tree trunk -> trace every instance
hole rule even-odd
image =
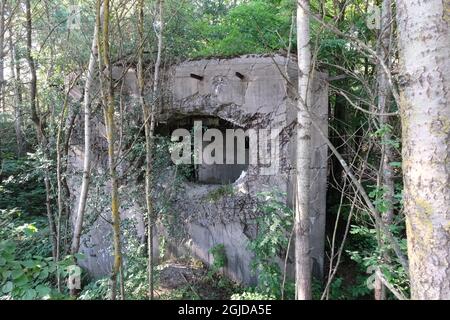
[[[38,142],[44,154],[44,157],[47,157],[47,140],[44,131],[44,126],[38,112],[37,97],[37,79],[35,63],[32,54],[32,21],[30,0],[25,0],[26,20],[26,40],[27,44],[26,57],[29,66],[30,74],[30,99],[31,119],[35,126]],[[56,261],[56,236],[57,232],[51,206],[51,196],[50,173],[48,168],[44,168],[44,183],[46,194],[46,208],[52,246],[52,254],[55,261]]]
[[[37,106],[37,82],[36,69],[34,60],[32,56],[32,24],[31,7],[30,0],[25,0],[26,10],[26,26],[27,44],[26,57],[30,71],[30,99],[31,119],[36,127],[37,137],[39,142],[43,142],[44,138],[42,123],[38,113]]]
[[[99,30],[97,22],[94,28],[93,41],[92,39],[91,51],[84,90],[84,157],[83,174],[77,211],[72,241],[71,251],[72,255],[78,253],[79,249],[86,205],[88,195],[90,175],[90,169],[91,163],[90,159],[91,151],[91,127],[90,122],[91,92],[95,74],[95,67],[98,56],[98,38]],[[97,0],[97,6],[100,6],[100,0]],[[96,13],[102,15],[101,9]]]
[[[159,77],[161,63],[162,45],[162,38],[164,25],[163,16],[163,0],[157,1],[159,29],[155,28],[156,35],[158,40],[157,47],[157,57],[155,65],[151,106],[150,111],[145,100],[145,85],[143,60],[144,46],[144,4],[143,0],[139,0],[138,5],[139,21],[138,25],[140,45],[138,59],[138,77],[140,97],[140,102],[143,113],[146,142],[146,153],[145,186],[147,214],[147,236],[148,258],[148,279],[149,289],[148,296],[152,301],[154,297],[154,240],[153,242],[155,223],[156,217],[154,211],[152,197],[153,163],[153,149],[157,99],[159,92]]]
[[[103,88],[104,92],[103,96],[105,100],[104,102],[106,133],[108,144],[109,171],[111,188],[111,207],[113,234],[114,254],[114,261],[111,276],[111,286],[112,284],[111,297],[112,301],[116,299],[117,281],[121,266],[122,257],[121,252],[120,227],[119,197],[118,186],[118,180],[116,166],[115,139],[115,124],[114,120],[115,104],[112,75],[112,69],[110,57],[109,31],[110,17],[110,0],[104,0],[103,7],[104,12],[103,16],[102,33],[102,44],[99,48],[102,54],[103,62],[106,71],[100,73],[105,77],[103,84]]]
[[[5,36],[4,38],[5,32],[5,4],[6,0],[0,0],[0,110],[3,110],[6,114],[5,103],[4,105],[5,100],[4,95],[4,81],[5,83],[4,74],[4,42]]]
[[[449,151],[450,139],[450,40],[448,15],[445,11],[445,1],[439,0],[417,1],[397,0],[397,19],[401,67],[400,71],[402,135],[403,143],[404,202],[406,219],[411,290],[412,299],[450,299],[450,191]]]
[[[390,131],[388,129],[381,139],[382,144],[380,176],[381,184],[385,191],[384,196],[384,200],[388,205],[388,209],[382,216],[384,223],[388,226],[392,223],[393,217],[394,184],[393,175],[393,171],[391,165],[393,154],[392,146],[389,142],[392,138]],[[391,65],[391,48],[392,26],[392,0],[383,0],[381,12],[381,29],[378,44],[378,54],[389,69]],[[390,103],[391,103],[390,94],[390,86],[385,72],[379,66],[377,75],[378,91],[378,104],[377,108],[379,113],[382,114],[379,118],[380,128],[389,125],[389,118],[383,114],[389,113]],[[377,277],[375,280],[375,292],[374,294],[375,300],[386,300],[386,291],[381,279]],[[384,250],[386,246],[383,242],[382,236],[380,238],[380,244]],[[383,260],[388,259],[388,255],[384,253]]]
[[[156,120],[156,114],[159,92],[159,84],[163,39],[164,20],[163,19],[163,8],[164,0],[158,0],[157,4],[158,8],[158,12],[159,30],[155,28],[155,32],[158,40],[157,47],[157,58],[155,64],[153,84],[153,91],[151,108],[150,113],[150,128],[145,127],[146,133],[146,147],[147,161],[149,172],[148,176],[146,178],[146,187],[148,206],[149,210],[148,211],[148,255],[149,259],[148,263],[149,277],[151,284],[149,289],[150,293],[150,299],[153,299],[153,287],[154,279],[153,281],[154,255],[154,240],[153,242],[156,219],[151,198],[151,183],[153,179],[153,163],[154,135]]]
[[[347,101],[338,91],[335,95],[334,111],[331,126],[334,130],[330,130],[331,138],[339,153],[348,161],[348,147],[347,143],[348,137],[347,131],[348,125],[349,110]],[[339,186],[343,184],[345,175],[342,166],[337,157],[333,156],[331,164],[332,174],[331,178],[335,185]],[[345,22],[345,16],[348,3],[345,1],[334,1],[333,10],[336,17],[336,25],[339,27],[343,26]],[[336,64],[340,66],[346,66],[346,60],[344,54],[336,56]],[[345,78],[339,81],[339,86],[345,87],[350,85],[348,79]],[[327,195],[329,196],[331,201],[339,201],[339,196],[337,199],[333,199],[334,195],[340,193],[330,192]]]
[[[299,92],[297,128],[297,144],[296,167],[297,169],[295,197],[295,243],[296,299],[303,300],[307,300],[311,299],[311,272],[310,239],[309,204],[310,174],[310,154],[311,132],[311,121],[308,110],[309,90],[309,82],[311,70],[310,36],[309,21],[309,0],[299,0],[297,10],[297,36],[299,75]]]
[[[70,87],[64,99],[63,108],[60,115],[60,120],[58,126],[57,132],[56,147],[56,165],[57,193],[57,202],[58,214],[56,218],[56,261],[59,262],[61,255],[61,224],[64,208],[69,201],[63,185],[63,181],[64,179],[63,174],[65,170],[65,167],[63,167],[63,159],[64,151],[61,145],[63,143],[62,139],[63,129],[67,120],[67,114],[69,93],[71,89]],[[58,271],[56,276],[57,284],[57,288],[60,293],[62,289],[61,286],[61,277]]]
[[[150,300],[153,300],[154,294],[153,285],[154,287],[153,266],[153,243],[152,239],[153,235],[152,228],[154,211],[151,196],[151,178],[152,170],[151,166],[152,162],[151,155],[151,140],[150,117],[152,116],[145,101],[145,85],[143,60],[144,46],[144,4],[143,0],[138,0],[138,27],[139,41],[138,68],[139,97],[142,110],[145,132],[146,159],[145,176],[145,193],[147,212],[147,232],[148,262],[147,266],[148,270],[148,296]]]
[[[15,118],[14,122],[16,139],[17,149],[17,156],[20,157],[23,155],[25,147],[25,141],[22,130],[22,126],[23,122],[22,117],[22,99],[20,77],[20,63],[17,58],[16,48],[13,42],[12,32],[12,28],[10,28],[9,48],[10,52],[10,68],[11,78],[13,82],[14,100],[14,112]]]

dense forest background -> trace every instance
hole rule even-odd
[[[110,155],[120,154],[127,160],[145,158],[139,172],[144,176],[148,203],[142,209],[148,216],[147,227],[167,217],[163,208],[152,209],[152,183],[169,142],[154,134],[160,93],[164,90],[164,75],[170,66],[188,59],[237,57],[244,54],[283,55],[297,62],[297,39],[308,39],[311,56],[311,68],[329,73],[329,139],[330,147],[327,210],[325,278],[307,281],[309,297],[315,299],[394,299],[450,297],[449,237],[448,172],[426,164],[448,156],[449,68],[448,1],[428,1],[425,9],[408,1],[328,0],[295,1],[291,0],[134,0],[94,1],[0,0],[0,298],[5,299],[181,299],[298,299],[299,282],[284,277],[284,270],[270,262],[270,256],[292,243],[292,227],[298,222],[294,211],[275,201],[269,201],[260,209],[268,215],[259,222],[264,235],[250,242],[259,283],[256,287],[245,287],[225,278],[220,271],[227,258],[220,246],[213,248],[214,266],[170,290],[161,290],[163,260],[157,263],[150,258],[152,243],[120,242],[119,235],[131,232],[120,222],[117,205],[121,195],[120,176],[113,164],[103,176],[84,176],[91,179],[89,192],[87,181],[79,190],[87,199],[99,181],[111,180],[114,189],[105,194],[103,206],[112,206],[112,225],[116,237],[111,250],[115,257],[112,276],[100,280],[82,276],[82,291],[68,290],[66,283],[72,267],[83,256],[78,253],[80,230],[72,227],[75,216],[89,220],[94,213],[72,202],[67,182],[67,163],[69,143],[75,130],[85,130],[86,110],[103,118],[107,128]],[[435,114],[433,107],[415,88],[417,74],[406,76],[403,67],[412,63],[403,61],[416,41],[440,38],[432,32],[441,32],[441,45],[416,46],[426,60],[435,62],[437,66],[416,64],[424,70],[440,70],[441,76],[437,73],[423,74],[422,91],[431,90],[429,101],[439,101],[438,118],[418,120],[421,115],[408,101],[417,101],[424,106],[424,114]],[[132,114],[120,114],[121,99],[114,96],[114,81],[107,75],[113,65],[132,65],[138,69],[142,106]],[[309,34],[300,34],[298,10],[308,13]],[[75,85],[82,85],[84,98],[76,101],[68,94]],[[411,219],[411,241],[417,241],[407,251],[406,215]],[[142,128],[128,126],[132,117],[146,120]],[[186,256],[183,265],[198,266],[202,263]],[[91,92],[90,82],[101,82],[100,92]],[[426,279],[427,262],[435,275]],[[414,21],[404,22],[408,13],[415,13]],[[431,134],[427,136],[417,123],[422,122]],[[428,144],[429,148],[413,148],[421,143]],[[132,144],[132,150],[116,150]],[[181,167],[179,179],[187,178]],[[430,18],[428,24],[416,17]],[[422,39],[413,32],[425,33]],[[404,180],[410,183],[405,192]],[[423,159],[413,158],[423,153]]]

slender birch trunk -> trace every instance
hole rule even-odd
[[[30,72],[30,99],[31,119],[35,126],[38,142],[42,149],[45,157],[48,157],[48,142],[45,135],[43,123],[38,111],[37,82],[36,66],[32,54],[32,26],[31,5],[30,0],[25,0],[26,20],[26,60],[27,60]],[[46,194],[46,208],[52,246],[52,256],[56,262],[56,226],[53,215],[51,205],[51,196],[50,173],[47,167],[44,170],[44,183]]]
[[[103,90],[106,132],[108,144],[109,169],[111,193],[111,209],[113,233],[114,259],[111,275],[111,299],[115,301],[116,297],[118,276],[120,272],[122,261],[120,233],[120,222],[119,201],[118,180],[116,166],[115,137],[115,124],[114,119],[115,107],[115,103],[112,76],[112,69],[110,57],[110,41],[109,37],[110,15],[110,0],[104,0],[103,5],[104,12],[102,22],[102,43],[99,47],[105,69],[101,74],[104,79],[102,89]]]
[[[74,254],[78,253],[79,249],[82,230],[88,194],[90,178],[91,157],[91,125],[90,121],[91,105],[92,100],[91,95],[92,87],[95,76],[95,70],[96,62],[98,59],[98,44],[99,28],[97,22],[94,28],[93,41],[92,39],[91,52],[86,76],[86,80],[84,90],[84,99],[83,103],[84,111],[84,158],[82,183],[80,189],[80,194],[77,211],[72,240],[71,253]],[[96,14],[102,16],[101,7],[100,10],[96,10]],[[101,0],[97,0],[97,6],[101,6]]]
[[[143,60],[144,46],[144,4],[143,0],[139,0],[138,5],[138,13],[139,17],[138,30],[140,42],[139,46],[138,65],[138,77],[140,97],[140,102],[143,114],[146,142],[146,161],[145,188],[146,196],[147,218],[148,271],[149,299],[153,300],[154,296],[154,240],[153,242],[155,223],[156,219],[153,206],[152,195],[153,165],[153,149],[157,99],[159,88],[159,77],[161,62],[163,34],[164,21],[163,20],[163,0],[157,1],[158,13],[157,20],[159,24],[159,28],[155,26],[155,32],[158,40],[157,47],[157,57],[155,66],[152,95],[151,108],[150,111],[145,100],[145,85]]]
[[[151,183],[153,179],[153,159],[154,137],[158,99],[160,94],[159,89],[160,73],[162,54],[163,39],[164,21],[163,16],[164,0],[158,0],[158,14],[159,30],[155,27],[155,32],[158,40],[157,49],[157,57],[155,65],[153,84],[153,90],[150,119],[150,128],[145,128],[150,131],[146,134],[147,146],[146,150],[147,156],[147,161],[149,169],[149,173],[146,182],[147,198],[149,211],[148,220],[148,253],[149,259],[148,263],[149,281],[151,284],[150,289],[150,298],[153,299],[153,285],[154,281],[153,277],[154,259],[154,240],[153,242],[156,218],[153,207],[151,196]]]
[[[380,169],[380,184],[385,189],[384,200],[388,205],[388,209],[382,216],[384,223],[388,226],[392,223],[393,217],[394,184],[392,168],[390,164],[393,158],[393,152],[391,144],[389,142],[392,138],[391,132],[387,131],[382,138],[381,166]],[[378,44],[378,55],[389,69],[391,65],[391,52],[392,26],[392,0],[383,0],[381,12],[381,27]],[[379,118],[379,123],[381,127],[389,125],[389,118],[385,114],[390,112],[391,97],[389,81],[385,72],[379,67],[377,71],[378,94],[378,111],[381,115]],[[377,277],[374,284],[375,290],[374,294],[375,300],[386,300],[386,291],[381,279]],[[380,238],[380,246],[385,247],[384,241]],[[388,259],[388,254],[383,255],[384,260]]]
[[[61,222],[63,214],[64,208],[68,201],[67,196],[64,192],[63,179],[63,170],[64,170],[62,162],[63,152],[61,145],[63,141],[62,140],[63,128],[65,123],[67,119],[68,99],[70,88],[65,97],[63,105],[63,109],[60,116],[60,120],[58,125],[56,145],[56,162],[57,196],[57,202],[58,214],[56,220],[56,259],[57,263],[60,259],[61,253]],[[56,276],[58,292],[61,292],[61,277],[58,271]]]
[[[412,299],[450,299],[450,169],[449,165],[450,149],[450,35],[449,6],[447,1],[437,0],[419,1],[397,0],[397,18],[400,66],[400,104],[402,124],[404,191],[404,206],[406,218],[411,291]]]
[[[5,8],[6,0],[0,0],[0,110],[3,109],[3,112],[7,112],[6,111],[4,103],[5,101],[4,94],[4,81],[5,83],[4,74],[4,50],[5,28]]]
[[[142,109],[145,133],[146,158],[145,175],[145,193],[147,212],[147,222],[148,226],[147,228],[148,244],[147,242],[148,250],[148,287],[149,285],[148,296],[153,301],[153,286],[154,282],[153,271],[153,256],[152,258],[153,251],[151,247],[153,246],[152,237],[153,235],[151,230],[152,228],[154,211],[151,196],[151,166],[152,162],[151,155],[150,117],[152,116],[145,101],[145,85],[143,60],[144,46],[144,4],[143,0],[138,0],[138,23],[139,45],[138,64],[137,68],[138,74],[139,94],[140,104]]]
[[[308,109],[309,91],[309,82],[311,71],[310,35],[309,22],[309,0],[299,0],[297,7],[297,42],[299,74],[299,92],[297,128],[297,146],[296,165],[297,171],[295,197],[295,243],[296,299],[301,300],[310,300],[312,296],[311,289],[311,272],[310,239],[309,202],[310,176],[310,163],[311,121]]]

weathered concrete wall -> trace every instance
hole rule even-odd
[[[186,62],[173,68],[171,79],[172,102],[167,107],[161,119],[184,115],[210,115],[219,117],[246,129],[265,129],[284,128],[280,138],[285,140],[280,155],[280,171],[276,175],[260,176],[261,166],[251,166],[238,184],[234,184],[237,193],[233,196],[234,204],[222,204],[228,209],[223,215],[228,217],[236,215],[236,208],[240,208],[236,217],[230,223],[239,223],[241,227],[240,235],[237,227],[232,237],[226,232],[227,224],[218,219],[214,220],[211,216],[220,217],[219,210],[203,203],[199,206],[195,197],[187,197],[182,210],[194,212],[201,210],[209,212],[209,218],[205,223],[198,225],[196,221],[192,239],[209,239],[208,245],[224,244],[228,254],[236,254],[234,239],[248,238],[244,231],[253,221],[248,212],[254,210],[255,205],[247,196],[255,197],[257,193],[277,189],[288,194],[285,202],[292,207],[292,196],[295,159],[295,139],[289,139],[295,131],[291,125],[297,118],[295,96],[291,93],[296,87],[297,71],[295,63],[287,63],[288,76],[293,84],[293,88],[289,88],[284,72],[287,59],[281,56],[270,57],[247,56],[238,58],[221,60],[217,59]],[[311,194],[312,224],[311,236],[313,263],[313,269],[316,275],[321,275],[323,271],[324,255],[325,212],[327,182],[327,146],[318,133],[313,129],[312,140]],[[313,96],[311,110],[327,134],[328,104],[328,90],[325,74],[317,73],[312,90]],[[247,266],[245,275],[242,275],[242,264],[248,261],[243,259],[241,263],[229,263],[225,271],[231,277],[249,282],[255,279]],[[244,246],[240,246],[238,256],[252,257],[252,253]],[[211,234],[211,228],[223,230],[216,239]],[[207,263],[211,257],[206,258],[205,253],[196,255]],[[194,79],[191,74],[202,77],[202,80]],[[236,71],[245,77],[242,79],[236,76]]]
[[[270,118],[254,120],[261,122],[265,120],[270,127],[281,125],[286,119],[287,88],[285,79],[278,69],[277,64],[284,70],[284,58],[280,56],[274,58],[255,56],[246,56],[241,58],[229,59],[213,59],[193,61],[189,61],[176,66],[171,77],[171,92],[173,92],[173,102],[167,106],[168,116],[170,116],[170,112],[179,112],[185,114],[203,114],[214,115],[242,126],[246,124],[254,124],[251,117],[255,115],[265,115]],[[191,73],[204,77],[201,81],[191,77]],[[236,71],[243,75],[243,80],[236,76]],[[289,68],[292,74],[295,70],[292,65]]]
[[[312,130],[311,143],[312,148],[311,153],[311,175],[310,196],[311,238],[311,254],[313,258],[313,273],[319,276],[323,274],[325,237],[327,176],[328,147],[325,142],[317,130],[313,126]],[[320,127],[323,133],[328,134],[328,86],[326,74],[318,73],[312,86],[311,113]],[[290,160],[295,164],[296,147],[296,143],[290,144]],[[292,192],[294,189],[291,179],[288,189],[288,202],[292,204],[293,200]],[[296,118],[296,109],[293,104],[288,111],[289,118]]]
[[[286,193],[285,204],[292,205],[292,183],[295,173],[294,162],[295,146],[294,140],[296,114],[295,87],[297,70],[294,63],[287,64],[288,75],[294,85],[291,89],[283,73],[287,60],[283,57],[244,56],[232,59],[215,59],[188,61],[173,67],[168,76],[168,94],[159,119],[159,126],[188,117],[217,117],[244,129],[281,129],[280,139],[279,170],[276,174],[262,175],[267,166],[260,163],[250,165],[231,186],[232,191],[212,201],[208,196],[220,190],[221,186],[189,182],[185,182],[176,193],[172,210],[176,211],[182,223],[179,227],[184,229],[186,233],[181,242],[173,243],[171,247],[175,254],[189,253],[208,263],[213,259],[207,251],[217,244],[224,244],[228,259],[228,264],[224,271],[231,278],[248,284],[255,283],[256,279],[249,267],[253,255],[248,249],[248,240],[255,235],[255,219],[258,215],[256,195],[261,192],[277,190]],[[325,217],[325,200],[327,185],[327,147],[316,131],[312,134],[311,203],[312,211],[312,251],[315,273],[319,275],[323,272]],[[105,274],[109,269],[111,258],[107,250],[110,240],[104,237],[110,233],[108,224],[98,217],[93,223],[93,229],[83,236],[82,251],[89,253],[83,265],[95,275]],[[318,73],[314,82],[312,111],[327,133],[328,90],[324,74]],[[123,191],[121,214],[137,225],[137,237],[143,237],[144,225],[139,200]],[[80,162],[80,147],[75,147],[72,162],[81,177]],[[130,71],[126,72],[128,93],[133,96],[135,76]],[[99,205],[101,213],[108,212],[108,203]],[[169,187],[162,182],[158,187],[163,191]],[[161,226],[158,233],[163,234],[168,232]],[[95,253],[99,250],[106,253],[101,256]]]

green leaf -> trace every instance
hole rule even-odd
[[[81,260],[85,259],[85,255],[82,253],[78,253],[74,254],[74,256],[77,260]]]
[[[24,285],[28,284],[28,278],[24,273],[23,275],[19,277],[19,278],[14,281],[15,285],[19,287],[26,286]]]
[[[40,297],[44,297],[50,294],[51,290],[51,289],[43,285],[38,285],[36,288],[36,290],[38,294]]]
[[[48,278],[49,274],[49,272],[48,268],[44,268],[41,272],[39,276],[39,279],[44,280],[47,278]]]
[[[396,168],[400,168],[402,165],[402,163],[400,162],[391,162],[388,164],[392,167]]]
[[[28,236],[32,236],[34,234],[38,232],[38,230],[34,224],[25,224],[16,228],[16,231],[23,232]]]
[[[27,268],[32,268],[36,266],[37,262],[36,262],[32,260],[27,260],[22,262],[21,262],[24,267]]]
[[[11,274],[13,280],[15,280],[22,276],[23,275],[23,271],[19,269],[15,269],[17,270],[13,270]]]
[[[23,297],[23,299],[28,300],[32,300],[36,298],[37,294],[36,290],[29,288],[31,289],[28,289]]]
[[[52,264],[50,265],[49,265],[48,269],[49,273],[52,273],[56,271],[57,269],[57,268],[56,264]]]
[[[11,292],[13,288],[13,283],[10,281],[8,281],[2,288],[2,292],[5,294],[7,294]]]
[[[5,279],[9,278],[9,276],[10,276],[12,272],[9,270],[5,270],[3,271],[2,272],[2,278]]]

